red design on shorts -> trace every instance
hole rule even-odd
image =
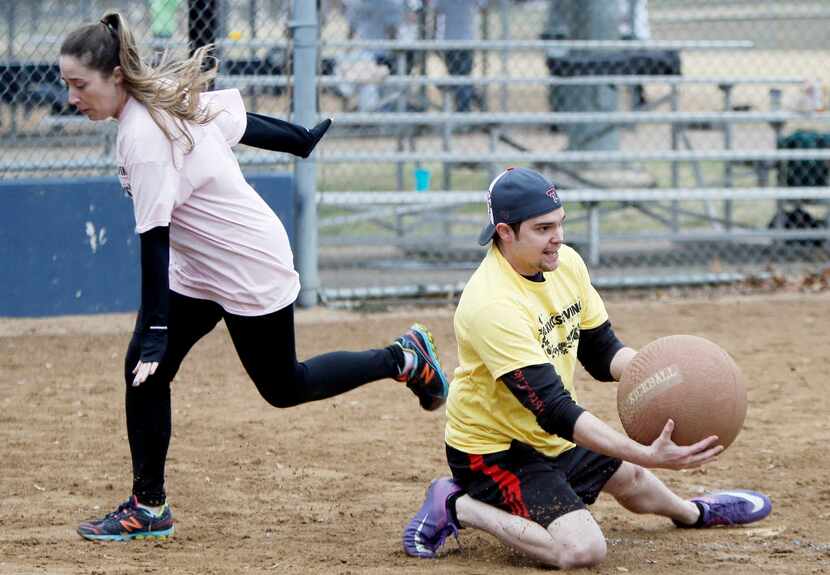
[[[503,504],[507,506],[510,512],[515,515],[526,518],[530,517],[527,507],[523,499],[519,478],[514,474],[496,465],[486,465],[482,455],[470,455],[471,471],[480,471],[493,480],[497,485],[501,493]]]

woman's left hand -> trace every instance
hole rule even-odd
[[[145,381],[148,377],[156,372],[158,366],[158,362],[152,362],[146,363],[139,360],[132,372],[135,376],[132,384],[133,388],[138,386]]]

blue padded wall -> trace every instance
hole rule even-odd
[[[138,308],[140,288],[139,240],[135,232],[131,200],[122,192],[116,177],[95,178],[20,180],[0,181],[0,316],[23,317],[132,311]],[[294,181],[291,173],[247,175],[248,180],[280,217],[293,243],[294,233]]]

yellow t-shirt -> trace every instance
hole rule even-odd
[[[464,289],[454,317],[454,327],[458,345],[459,364],[449,389],[445,440],[451,446],[466,453],[484,454],[507,450],[512,440],[517,440],[553,457],[573,447],[573,443],[543,430],[531,413],[498,378],[516,369],[549,362],[553,365],[568,392],[577,400],[573,384],[580,330],[596,328],[608,319],[602,299],[591,284],[587,268],[578,253],[563,244],[559,252],[560,264],[555,271],[544,273],[544,283],[528,280],[515,271],[496,246],[491,246],[485,258]]]

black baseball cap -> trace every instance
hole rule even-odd
[[[563,207],[555,186],[540,173],[526,168],[509,168],[493,179],[488,189],[487,202],[489,222],[483,229],[478,240],[480,245],[486,245],[493,238],[497,223],[514,224],[547,213]]]

